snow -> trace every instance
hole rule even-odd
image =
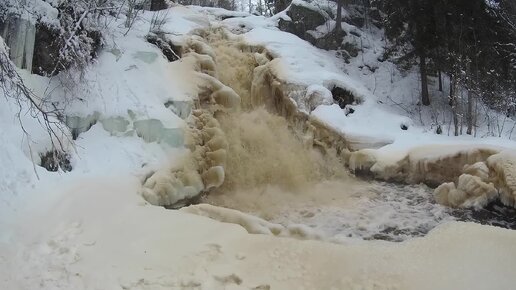
[[[125,175],[116,174],[62,184],[61,190],[45,193],[45,200],[34,200],[31,216],[21,216],[15,232],[24,233],[24,239],[31,247],[16,246],[19,255],[30,258],[31,263],[16,262],[9,265],[17,271],[12,276],[2,277],[2,283],[16,282],[19,289],[89,289],[102,288],[153,289],[191,287],[202,289],[222,289],[227,288],[248,289],[268,284],[271,289],[323,289],[373,286],[385,289],[509,289],[513,286],[512,273],[516,250],[516,238],[511,231],[472,224],[454,223],[436,229],[426,237],[399,244],[380,242],[352,243],[342,246],[314,241],[299,241],[263,235],[250,235],[239,226],[215,221],[207,218],[145,205],[134,191],[140,181]],[[227,210],[220,210],[219,215],[229,220],[235,214],[257,231],[265,231],[272,226]],[[0,244],[1,256],[9,258],[16,253],[4,251],[5,241]],[[477,273],[485,273],[488,268],[491,274],[479,277]],[[126,181],[113,183],[113,179]]]
[[[74,146],[69,148],[73,170],[69,172],[48,172],[30,161],[38,162],[38,154],[50,149],[44,130],[37,121],[25,114],[20,115],[31,139],[24,135],[15,116],[18,108],[12,100],[0,98],[0,211],[0,288],[5,289],[376,289],[512,289],[515,282],[513,270],[516,266],[516,235],[513,231],[470,223],[449,222],[439,226],[424,237],[396,243],[350,239],[328,240],[317,230],[298,223],[280,224],[234,210],[207,205],[197,205],[174,211],[149,204],[164,204],[194,196],[205,187],[218,187],[225,178],[221,165],[227,145],[217,124],[194,111],[195,121],[208,128],[190,136],[181,133],[189,125],[186,119],[198,94],[230,109],[240,102],[238,95],[212,76],[214,65],[192,51],[176,62],[169,63],[158,49],[143,40],[150,29],[151,12],[145,12],[126,37],[120,22],[111,24],[105,48],[74,91],[57,89],[60,78],[49,79],[20,72],[28,85],[42,96],[49,87],[54,100],[69,99],[64,112],[74,127],[81,128]],[[360,150],[348,156],[353,168],[363,165],[385,175],[396,166],[427,167],[439,160],[452,160],[458,153],[464,161],[456,175],[464,176],[456,188],[467,188],[469,183],[496,174],[495,187],[503,188],[508,201],[515,192],[513,141],[485,138],[436,136],[409,116],[379,102],[388,93],[375,92],[356,70],[343,75],[340,61],[330,52],[320,50],[292,35],[277,30],[269,20],[254,16],[216,20],[222,16],[240,16],[217,9],[177,6],[168,10],[169,21],[162,28],[174,43],[187,45],[198,53],[210,54],[210,48],[197,45],[186,33],[211,26],[225,25],[233,31],[240,31],[249,44],[263,46],[276,58],[268,63],[279,80],[305,88],[297,101],[299,108],[344,136]],[[330,89],[339,86],[353,93],[357,100],[352,114],[332,103]],[[211,162],[200,174],[191,174],[185,160],[197,158]],[[377,211],[407,220],[395,207],[379,206]],[[367,216],[361,227],[378,227],[380,216]],[[420,224],[433,223],[432,217],[420,215]],[[179,179],[184,191],[174,191],[168,186],[177,184]],[[331,217],[322,217],[320,223],[333,227]],[[346,218],[359,215],[360,206]],[[435,214],[440,216],[442,208],[437,206]]]

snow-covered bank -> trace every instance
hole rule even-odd
[[[264,235],[250,235],[240,226],[218,222],[210,219],[145,204],[137,194],[139,180],[126,175],[114,175],[66,183],[47,198],[32,207],[30,216],[27,211],[18,216],[10,238],[3,237],[0,247],[0,256],[8,263],[9,271],[1,271],[0,280],[3,289],[252,289],[347,289],[374,287],[378,289],[511,289],[515,282],[512,273],[516,259],[516,237],[512,231],[472,224],[456,223],[445,225],[431,232],[427,237],[396,244],[381,242],[354,243],[343,245],[280,238]],[[125,180],[114,184],[112,180]],[[478,275],[487,271],[490,275]],[[223,210],[221,214],[230,217]]]

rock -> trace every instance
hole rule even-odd
[[[280,30],[294,34],[303,39],[307,40],[314,37],[306,32],[310,30],[315,30],[318,26],[322,25],[328,20],[326,15],[324,15],[322,11],[308,8],[307,6],[303,6],[295,3],[292,3],[286,13],[291,20],[280,19],[278,25]]]
[[[382,21],[382,16],[380,10],[374,7],[372,7],[365,9],[359,5],[351,5],[347,9],[350,15],[346,19],[346,21],[355,26],[359,27],[363,27],[366,25],[366,21],[378,27],[381,27]]]
[[[63,62],[60,58],[60,50],[63,48],[64,44],[60,35],[60,31],[54,28],[52,28],[42,23],[38,23],[36,26],[34,53],[32,64],[32,72],[41,75],[51,75],[67,69],[72,65],[72,62]],[[96,58],[103,44],[102,32],[95,30],[87,30],[79,29],[79,33],[85,33],[84,37],[80,39],[89,45],[89,55],[91,59]]]
[[[41,75],[49,74],[53,71],[57,64],[56,60],[59,58],[59,54],[60,46],[58,42],[59,36],[59,30],[51,28],[43,24],[38,24],[36,28],[36,35],[34,56],[32,69],[34,73]]]
[[[150,9],[152,11],[157,11],[161,10],[169,8],[168,7],[168,5],[167,0],[151,0]]]
[[[55,172],[59,170],[59,168],[65,172],[71,171],[72,167],[70,162],[70,158],[69,154],[55,150],[49,151],[40,155],[40,166],[44,167],[48,171]]]
[[[341,30],[340,31],[334,30],[329,33],[319,38],[317,38],[311,41],[312,44],[319,48],[327,50],[336,50],[342,48],[342,43],[345,36],[347,35],[345,31]],[[353,55],[351,56],[355,56],[357,55]]]
[[[352,57],[357,57],[360,50],[356,45],[350,42],[346,42],[342,44],[341,49],[345,51]]]
[[[350,105],[354,103],[355,99],[354,95],[350,92],[342,88],[335,86],[331,91],[334,101],[343,109],[345,109],[347,105]]]
[[[280,19],[278,25],[281,30],[291,33],[309,42],[316,47],[327,50],[337,50],[341,48],[342,42],[347,33],[342,30],[333,30],[329,32],[324,32],[316,29],[332,18],[328,12],[316,7],[311,7],[311,4],[302,5],[302,0],[291,4],[286,13],[290,20]],[[348,53],[352,56],[356,56],[355,51],[357,49],[351,49]]]
[[[179,59],[181,54],[181,49],[170,42],[165,40],[164,35],[160,34],[150,33],[146,36],[146,40],[150,43],[156,45],[162,52],[165,57],[171,62]]]
[[[365,23],[365,20],[363,16],[357,15],[352,15],[349,20],[349,22],[355,26],[359,27],[363,27]]]

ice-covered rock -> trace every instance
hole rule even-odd
[[[135,131],[137,135],[143,139],[148,142],[160,142],[165,143],[173,147],[178,147],[184,145],[183,130],[180,128],[169,128],[165,127],[161,121],[156,119],[147,119],[145,120],[140,120],[134,121],[133,126]]]
[[[95,124],[96,124],[100,117],[100,113],[98,112],[93,112],[95,113],[85,116],[81,116],[77,115],[73,116],[66,116],[65,121],[65,123],[71,131],[73,139],[76,139],[79,135],[79,134],[83,133],[87,131]]]
[[[127,132],[130,122],[125,118],[119,116],[117,117],[112,117],[101,119],[100,118],[100,122],[105,130],[113,134],[119,133],[123,133]]]
[[[466,207],[481,208],[487,205],[491,201],[492,201],[498,196],[498,192],[492,183],[485,183],[480,177],[467,174],[462,174],[459,178],[456,186],[453,182],[442,184],[434,190],[434,195],[438,203],[445,205],[455,207]]]
[[[487,164],[490,170],[490,175],[497,188],[501,189],[500,190],[500,198],[502,202],[506,205],[516,207],[516,202],[515,204],[516,196],[516,153],[513,151],[503,151],[502,153],[496,154],[492,156],[487,159]]]
[[[332,93],[326,87],[319,85],[310,85],[306,90],[306,95],[304,99],[307,101],[307,106],[306,111],[311,112],[320,105],[329,105],[333,104],[333,100]],[[302,109],[304,108],[299,108]]]
[[[197,195],[204,187],[200,176],[195,169],[174,171],[169,169],[164,169],[156,172],[146,180],[143,186],[142,193],[143,197],[150,203],[154,205],[172,205],[182,200],[191,198]]]
[[[223,131],[219,129],[220,125],[210,112],[205,110],[194,110],[188,119],[189,128],[187,131],[185,145],[191,152],[189,157],[184,162],[183,166],[179,168],[164,168],[154,173],[144,182],[142,190],[142,196],[150,203],[154,205],[169,206],[174,205],[182,200],[195,198],[204,190],[221,186],[225,179],[225,174],[226,152],[228,145]]]
[[[515,207],[516,187],[516,153],[506,150],[488,157],[485,162],[477,162],[471,165],[464,166],[462,173],[458,179],[456,184],[452,182],[444,183],[435,189],[434,194],[437,201],[442,204],[455,207],[471,207],[478,208],[483,207],[493,200],[498,199],[507,206]]]

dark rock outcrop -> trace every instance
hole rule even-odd
[[[347,105],[351,105],[355,102],[355,98],[353,94],[349,91],[339,87],[335,86],[331,91],[334,101],[343,109],[345,109]]]
[[[380,10],[374,7],[366,8],[362,6],[358,5],[351,5],[347,9],[350,15],[346,19],[346,21],[353,25],[357,27],[363,27],[367,25],[372,24],[378,27],[382,27],[382,16]]]
[[[288,20],[280,19],[278,23],[280,30],[288,32],[294,34],[303,39],[308,40],[309,38],[313,38],[307,31],[314,30],[319,26],[323,24],[327,21],[326,17],[319,11],[313,10],[304,6],[297,5],[292,3],[286,13],[290,17],[290,21]]]
[[[164,35],[152,33],[149,33],[146,38],[147,41],[152,44],[157,46],[161,50],[164,55],[170,62],[178,60],[181,56],[181,48],[177,46],[176,46],[171,42],[166,40],[164,36]]]
[[[34,51],[32,66],[32,72],[41,75],[51,75],[67,69],[73,64],[65,61],[60,57],[60,52],[64,45],[63,39],[60,35],[60,30],[53,28],[39,22],[36,26],[36,31]],[[103,44],[101,31],[92,30],[87,31],[79,30],[79,33],[83,33],[84,37],[80,39],[90,45],[89,50],[90,58],[92,59],[96,58]]]
[[[313,45],[319,48],[329,50],[336,50],[340,48],[343,39],[346,35],[346,32],[339,30],[334,30],[326,34],[316,31],[316,28],[326,23],[331,17],[329,13],[322,10],[312,9],[308,7],[292,3],[286,12],[287,16],[289,16],[291,20],[280,19],[278,25],[280,30],[291,33],[309,42]]]
[[[70,162],[70,158],[69,154],[63,152],[59,152],[55,150],[49,151],[40,155],[41,162],[40,166],[44,167],[48,171],[55,172],[60,169],[65,172],[71,171],[72,167]]]
[[[296,35],[300,38],[312,42],[314,38],[308,31],[313,30],[319,26],[324,24],[327,20],[325,16],[319,11],[311,9],[310,8],[292,3],[288,9],[287,14],[291,20],[280,19],[278,23],[278,27],[283,31],[291,33]]]
[[[309,40],[310,43],[319,48],[327,50],[337,50],[342,48],[343,43],[343,38],[347,35],[345,31],[341,30],[334,30],[329,33],[319,38],[313,38],[313,40]]]
[[[150,6],[150,10],[153,11],[157,11],[169,8],[166,0],[151,0]]]
[[[47,26],[42,24],[38,24],[36,28],[35,48],[32,66],[32,72],[41,75],[51,74],[56,66],[59,55],[60,46],[59,43],[59,30],[50,28]]]

